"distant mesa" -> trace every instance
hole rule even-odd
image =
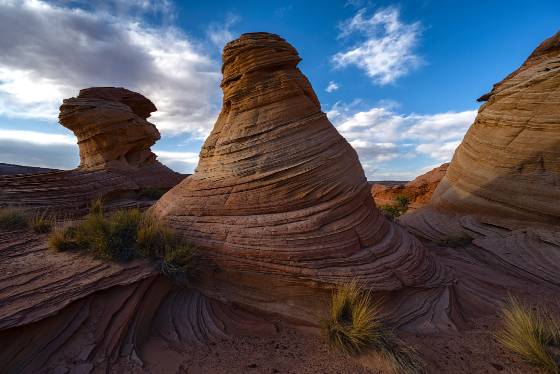
[[[429,316],[420,329],[435,329],[453,325],[445,310],[432,310],[439,305],[449,305],[451,298],[438,304],[439,297],[449,298],[452,292],[447,289],[448,275],[419,242],[399,226],[389,221],[376,209],[369,186],[355,151],[328,120],[308,80],[296,66],[301,59],[294,47],[277,35],[266,33],[248,33],[227,44],[223,52],[223,103],[221,112],[210,135],[204,143],[196,172],[162,197],[151,209],[202,250],[203,257],[215,266],[215,271],[206,272],[199,286],[210,295],[308,321],[317,322],[317,314],[325,310],[325,302],[330,296],[329,289],[354,279],[378,292],[398,292],[409,301],[425,297],[421,294],[428,291],[433,297],[425,308],[410,310],[402,304],[392,317],[407,313],[406,324]],[[433,314],[441,316],[436,321]]]
[[[14,175],[0,175],[0,205],[16,205],[32,208],[74,209],[86,207],[92,199],[99,197],[114,199],[126,198],[127,193],[148,189],[168,189],[182,180],[184,176],[173,171],[160,163],[150,148],[160,137],[159,130],[146,119],[156,110],[155,105],[142,95],[123,88],[107,87],[94,87],[81,90],[77,97],[64,100],[60,108],[59,122],[75,133],[80,151],[80,164],[77,169],[69,171],[52,170]]]

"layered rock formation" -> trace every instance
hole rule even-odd
[[[446,302],[426,304],[412,311],[403,307],[400,313],[408,314],[407,321],[432,313],[432,308],[451,304],[450,294],[443,285],[444,271],[415,239],[398,226],[388,221],[375,207],[366,178],[355,152],[327,119],[309,82],[297,67],[300,58],[296,50],[279,36],[266,33],[249,33],[226,45],[223,52],[223,106],[212,132],[203,146],[196,172],[163,196],[153,208],[153,212],[164,218],[186,238],[201,249],[202,256],[216,266],[216,272],[207,272],[200,285],[207,294],[316,323],[331,292],[320,291],[354,279],[378,292],[392,292],[419,287],[430,292],[433,302],[441,296],[448,298]],[[437,313],[424,327],[428,329],[448,320]]]
[[[161,136],[155,126],[146,120],[156,108],[152,102],[140,94],[122,88],[106,87],[96,87],[81,90],[77,98],[65,99],[60,109],[59,119],[61,124],[74,132],[77,138],[80,151],[80,165],[77,169],[70,171],[55,170],[33,174],[0,176],[0,206],[15,204],[19,206],[34,208],[48,208],[59,210],[70,211],[87,206],[92,199],[102,197],[112,200],[122,198],[131,193],[142,189],[155,188],[168,189],[182,180],[183,176],[171,170],[157,161],[150,148]]]
[[[488,101],[480,109],[475,121],[468,131],[463,141],[456,151],[446,175],[435,192],[432,201],[432,207],[447,211],[502,217],[513,219],[539,221],[547,223],[560,223],[560,136],[560,32],[545,41],[533,52],[520,68],[494,86],[493,90],[480,99]]]
[[[494,86],[493,90],[480,99],[488,101],[480,109],[478,115],[455,153],[447,172],[434,193],[430,204],[400,219],[415,233],[430,240],[446,243],[472,242],[472,256],[494,269],[502,269],[520,279],[537,279],[549,285],[560,285],[560,228],[560,105],[560,32],[542,43],[516,71]]]
[[[431,170],[426,173],[419,176],[412,181],[404,184],[394,185],[385,185],[377,183],[373,183],[371,187],[372,194],[377,205],[393,205],[398,197],[402,196],[407,198],[409,203],[409,210],[417,209],[427,204],[430,200],[441,179],[445,176],[449,163],[445,163]]]

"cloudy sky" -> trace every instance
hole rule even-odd
[[[68,0],[0,0],[0,162],[59,168],[73,168],[80,162],[73,134],[57,124],[58,108],[63,98],[75,96],[81,88],[96,86],[122,86],[140,92],[152,100],[159,109],[150,119],[162,132],[162,139],[153,147],[160,160],[178,171],[191,172],[196,165],[200,146],[211,129],[220,109],[220,54],[224,44],[244,32],[267,31],[280,34],[295,46],[303,59],[300,67],[310,80],[332,122],[357,150],[369,180],[407,180],[450,159],[476,114],[479,105],[475,100],[518,66],[540,42],[557,31],[560,24],[560,3],[556,1],[509,1],[493,0],[468,2],[424,0],[395,2],[358,0],[346,1],[236,1],[110,0],[106,1]]]

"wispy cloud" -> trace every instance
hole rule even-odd
[[[59,106],[63,98],[75,96],[81,88],[96,86],[123,86],[142,93],[153,101],[159,109],[151,119],[163,133],[187,132],[194,136],[203,137],[208,133],[219,109],[220,94],[218,84],[220,78],[219,62],[212,59],[201,43],[189,38],[180,30],[170,25],[153,26],[143,23],[142,18],[111,14],[106,9],[130,9],[165,12],[170,10],[169,2],[161,2],[136,0],[132,2],[118,1],[87,3],[84,7],[71,7],[68,2],[49,3],[38,0],[0,1],[0,96],[0,115],[56,121]]]
[[[339,38],[343,39],[356,35],[360,40],[357,45],[336,54],[331,58],[335,68],[342,68],[353,65],[364,71],[376,84],[383,85],[390,84],[419,66],[422,60],[415,52],[421,32],[420,22],[408,23],[401,21],[398,8],[390,7],[379,10],[372,15],[368,17],[365,9],[359,10],[356,15],[340,24],[340,31]]]
[[[193,173],[195,168],[198,163],[199,157],[198,153],[192,152],[164,151],[155,149],[154,152],[158,157],[158,160],[174,170],[182,173],[186,173],[190,174]]]
[[[209,25],[207,32],[208,37],[211,42],[221,50],[225,44],[234,39],[235,37],[231,30],[232,27],[239,22],[241,18],[237,15],[229,13],[226,17],[225,21],[222,23],[213,23]]]
[[[336,82],[332,81],[330,81],[325,90],[326,92],[331,93],[339,89],[341,87]]]
[[[363,110],[358,109],[361,101],[356,101],[350,104],[336,103],[327,114],[329,118],[340,132],[356,150],[368,177],[379,179],[380,174],[388,175],[392,173],[398,173],[400,170],[387,170],[383,163],[393,160],[411,158],[422,156],[428,157],[426,161],[431,165],[437,162],[449,161],[470,125],[474,121],[477,111],[473,110],[432,114],[400,114],[394,110],[394,105],[388,107],[378,106]],[[418,175],[422,170],[417,170]]]

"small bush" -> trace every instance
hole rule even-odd
[[[49,247],[58,251],[73,250],[83,250],[88,251],[101,258],[125,262],[131,260],[139,255],[161,261],[162,271],[178,283],[186,284],[193,274],[194,262],[194,248],[178,238],[176,234],[163,223],[154,216],[148,213],[143,214],[137,209],[119,210],[105,218],[103,206],[100,200],[95,200],[91,206],[90,213],[80,222],[74,225],[56,229],[48,239]]]
[[[503,308],[503,327],[496,333],[496,338],[499,343],[507,349],[514,352],[530,363],[544,369],[550,373],[560,373],[560,358],[558,349],[560,346],[560,330],[558,325],[546,310],[540,309],[530,309],[522,304],[515,297],[510,297],[509,303]]]
[[[195,256],[195,251],[194,247],[187,243],[178,243],[174,245],[167,247],[165,255],[162,261],[162,272],[176,282],[180,284],[188,285],[194,274]]]
[[[330,346],[341,350],[349,355],[357,355],[371,349],[377,351],[380,355],[396,373],[415,374],[425,372],[424,366],[413,348],[407,346],[401,341],[389,330],[384,327],[379,316],[380,304],[372,302],[371,293],[360,288],[355,281],[340,287],[332,296],[329,318],[321,322],[323,331]]]
[[[32,229],[35,233],[43,234],[51,231],[54,223],[54,219],[48,215],[46,211],[38,211],[30,218],[30,225]]]
[[[29,218],[27,214],[24,210],[17,208],[9,207],[0,208],[0,229],[13,230],[27,228],[29,224]]]
[[[392,220],[393,220],[397,218],[401,215],[401,210],[397,206],[391,205],[382,205],[380,206],[379,207],[380,211],[388,218]]]
[[[166,247],[172,246],[176,240],[173,232],[156,217],[149,213],[145,213],[138,230],[137,240],[138,244],[138,251],[142,256],[151,258],[158,257],[160,258],[164,256],[166,251]]]
[[[398,209],[399,207],[402,213],[401,214],[407,211],[408,210],[409,202],[409,198],[403,195],[397,195],[395,198],[395,202],[397,203]]]
[[[72,251],[80,249],[80,245],[78,243],[76,239],[76,227],[67,224],[67,225],[60,227],[56,227],[52,232],[49,237],[47,242],[49,248],[58,251]]]
[[[142,215],[138,209],[129,209],[125,210],[119,210],[114,213],[106,220],[101,220],[100,226],[95,228],[96,241],[94,242],[95,246],[93,247],[94,253],[100,257],[112,259],[119,261],[128,261],[134,258],[137,252],[136,247],[138,230]]]

